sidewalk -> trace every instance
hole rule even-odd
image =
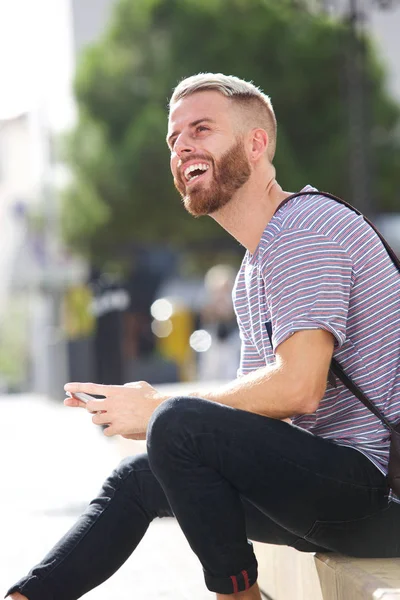
[[[101,430],[91,423],[90,416],[79,410],[65,408],[61,403],[34,396],[0,396],[0,406],[2,417],[2,433],[0,437],[0,450],[2,458],[2,476],[0,480],[0,529],[2,533],[2,542],[0,546],[0,592],[2,596],[11,584],[30,569],[74,522],[87,503],[97,492],[103,480],[125,454],[143,451],[143,443],[104,437]],[[123,600],[209,600],[216,597],[205,588],[201,566],[173,518],[154,521],[138,548],[121,569],[107,582],[84,596],[85,600],[109,600],[114,597]]]

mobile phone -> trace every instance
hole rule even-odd
[[[96,396],[81,392],[72,393],[68,392],[67,393],[68,397],[73,397],[78,399],[86,403],[87,401],[91,400],[104,398],[104,396]]]

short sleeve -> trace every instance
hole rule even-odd
[[[275,240],[261,268],[266,290],[266,299],[271,314],[272,336],[272,344],[275,353],[277,347],[294,333],[301,330],[323,329],[333,333],[336,347],[341,347],[346,338],[346,327],[350,294],[353,283],[353,271],[352,260],[344,249],[336,242],[321,234],[302,230],[289,230],[281,233]]]

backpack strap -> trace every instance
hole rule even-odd
[[[386,418],[383,414],[368,398],[357,384],[349,377],[335,358],[332,358],[330,371],[339,378],[346,387],[378,418],[382,421],[382,422],[392,433],[395,429]],[[285,199],[276,209],[275,214],[287,203],[296,197],[313,195],[316,196],[324,196],[333,200],[345,206],[357,214],[362,216],[379,237],[386,250],[400,273],[400,261],[394,251],[382,235],[371,222],[370,220],[354,207],[345,201],[327,192],[313,191],[308,192],[300,192],[292,195]]]
[[[353,394],[355,396],[378,418],[379,418],[386,427],[392,432],[394,428],[389,422],[383,414],[368,398],[363,392],[359,386],[347,375],[341,366],[335,358],[332,358],[331,365],[331,370]]]
[[[323,196],[331,199],[345,206],[354,212],[358,215],[363,217],[364,219],[375,232],[380,239],[392,261],[400,272],[400,261],[396,254],[383,236],[371,221],[357,209],[342,199],[332,194],[326,192],[316,191],[311,191],[307,192],[301,192],[293,194],[285,199],[277,208],[274,214],[275,214],[287,203],[293,199],[300,196]]]

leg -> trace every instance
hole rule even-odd
[[[138,459],[126,459],[110,479],[110,485],[105,484],[102,493],[102,497],[106,488],[111,489],[118,473],[125,480],[130,479],[129,470],[134,480],[134,474],[140,472],[144,473],[144,480],[140,486],[143,490],[141,495],[144,499],[143,504],[149,508],[149,521],[156,517],[171,516],[172,513],[165,496],[158,482],[150,473],[147,458],[143,456]],[[292,545],[298,537],[280,527],[246,499],[242,498],[242,502],[245,515],[247,535],[250,539],[277,544]],[[58,559],[56,547],[48,555],[44,561],[33,570],[37,575],[32,579],[30,575],[22,580],[10,589],[21,589],[31,599],[39,597],[38,591],[47,595],[39,596],[45,599],[49,594],[42,590],[45,584],[49,590],[52,585],[50,579],[46,584],[45,565],[53,560],[57,563]],[[53,578],[57,583],[57,587],[64,587],[63,582],[68,573],[64,574],[65,566],[62,561],[54,566]],[[74,560],[78,564],[72,567],[75,571],[87,558],[82,556],[82,549],[78,541],[74,550]],[[126,553],[129,554],[137,544],[137,540],[140,536],[140,530],[138,529],[132,539],[127,541]],[[72,530],[62,540],[67,546],[80,522],[89,511],[90,506]],[[16,591],[9,596],[13,600],[23,600],[27,598]],[[255,584],[250,590],[255,600],[260,598],[258,589]],[[97,527],[102,527],[102,521],[97,519],[92,522],[93,530]],[[115,536],[115,547],[112,551],[114,555],[118,549],[119,536]],[[94,587],[92,578],[86,583],[85,589]],[[95,542],[97,550],[101,549],[104,539]],[[41,579],[41,569],[44,573],[40,589],[35,578]],[[64,595],[65,598],[77,597],[83,594],[79,590],[74,596]],[[320,549],[310,543],[309,551],[315,551]],[[153,508],[150,508],[151,503],[145,500],[146,496],[151,496]],[[217,595],[218,600],[228,597],[231,598],[235,596]],[[101,531],[95,535],[101,539],[103,535]],[[71,594],[72,590],[66,590],[65,594]],[[115,573],[119,565],[112,569]],[[241,592],[243,600],[248,600],[243,596]],[[98,499],[91,503],[96,504]],[[108,543],[112,543],[109,538]],[[102,580],[107,578],[102,576]]]
[[[305,552],[327,552],[326,548],[320,545],[307,541],[283,527],[274,521],[248,500],[242,497],[241,500],[244,512],[246,528],[246,535],[250,540],[259,542],[289,546]]]
[[[299,549],[323,548],[345,552],[346,544],[363,553],[365,546],[345,537],[338,545],[327,537],[314,536],[318,522],[364,521],[387,507],[387,488],[385,478],[367,458],[356,450],[337,445],[286,423],[196,398],[172,398],[160,406],[151,419],[148,432],[148,453],[151,468],[161,484],[184,533],[203,566],[207,587],[212,591],[228,595],[250,589],[257,579],[257,563],[246,530],[245,512],[240,498],[245,498],[278,526],[291,535],[291,545]],[[376,541],[371,539],[369,551]]]
[[[216,600],[262,600],[259,588],[256,582],[252,587],[245,591],[227,595],[226,594],[222,594],[216,593]]]
[[[71,529],[35,568],[8,591],[8,595],[17,591],[32,600],[75,600],[110,577],[127,559],[139,543],[154,517],[172,516],[172,511],[161,487],[149,468],[147,454],[124,460],[105,482],[99,495],[88,507]]]
[[[242,502],[245,515],[246,529],[247,536],[252,540],[281,545],[294,546],[298,541],[298,537],[277,524],[269,518],[251,503],[242,497]],[[217,600],[262,600],[257,583],[248,589],[242,592],[235,594],[216,594]],[[303,547],[302,550],[310,552],[322,551],[326,551],[324,547],[320,547],[310,542],[302,540]],[[17,600],[25,600],[23,599],[14,599]]]
[[[246,530],[247,537],[251,540],[280,545],[295,546],[298,544],[299,538],[273,521],[255,506],[244,498],[241,498],[245,516]],[[233,594],[216,594],[217,600],[261,600],[260,592],[257,584],[255,584],[247,590]],[[324,548],[310,542],[302,540],[303,547],[302,550],[310,552],[326,551]]]

